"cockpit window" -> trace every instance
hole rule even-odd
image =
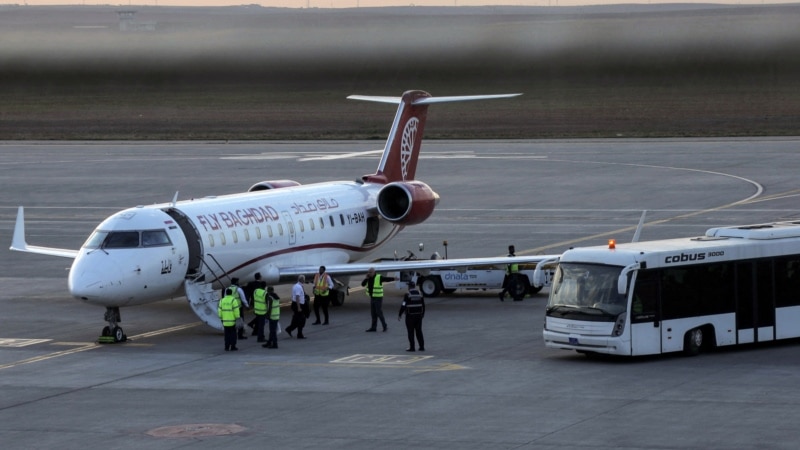
[[[121,249],[147,247],[168,246],[172,245],[171,241],[165,229],[157,230],[129,231],[104,231],[96,230],[84,244],[85,248],[95,249],[99,248],[106,249]]]
[[[165,230],[146,230],[142,232],[142,244],[144,247],[163,246],[167,246],[172,244],[167,233]]]
[[[89,248],[99,248],[103,243],[108,235],[108,232],[102,231],[95,231],[89,238],[84,245],[84,247]]]
[[[115,232],[110,232],[102,247],[108,249],[131,248],[135,248],[139,247],[139,231],[117,231]]]

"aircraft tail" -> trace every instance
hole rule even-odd
[[[516,97],[522,94],[517,93],[513,94],[435,97],[424,91],[413,90],[405,92],[401,97],[392,97],[353,95],[346,97],[349,99],[398,104],[398,108],[376,173],[362,177],[365,181],[384,183],[414,180],[421,143],[429,105],[436,103]]]

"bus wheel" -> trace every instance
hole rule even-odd
[[[684,347],[683,352],[688,356],[694,356],[699,354],[701,350],[703,343],[703,330],[700,328],[695,328],[686,333],[684,340]]]
[[[436,276],[432,276],[423,278],[419,284],[420,289],[425,297],[435,297],[439,295],[442,289],[440,280]]]

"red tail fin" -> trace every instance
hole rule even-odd
[[[522,94],[508,94],[446,97],[433,97],[425,91],[406,91],[401,97],[385,97],[352,95],[347,98],[352,99],[399,104],[377,171],[373,174],[362,177],[364,181],[379,183],[414,180],[427,114],[427,109],[430,104],[434,103],[514,97]]]
[[[380,163],[375,174],[363,177],[365,181],[381,183],[387,183],[397,181],[406,181],[414,179],[427,114],[428,104],[415,105],[414,101],[421,98],[427,98],[431,95],[422,91],[407,91],[398,99],[391,99],[395,102],[400,101],[384,150]]]

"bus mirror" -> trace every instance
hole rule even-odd
[[[618,293],[623,296],[627,294],[627,273],[622,273],[618,278]]]
[[[560,260],[560,255],[555,257],[547,258],[543,260],[538,262],[534,271],[533,276],[533,285],[538,288],[544,286],[547,282],[546,278],[546,274],[543,269],[545,265],[556,263]]]
[[[628,277],[629,273],[640,268],[640,263],[635,263],[627,266],[622,270],[618,278],[618,293],[621,295],[627,295]]]

